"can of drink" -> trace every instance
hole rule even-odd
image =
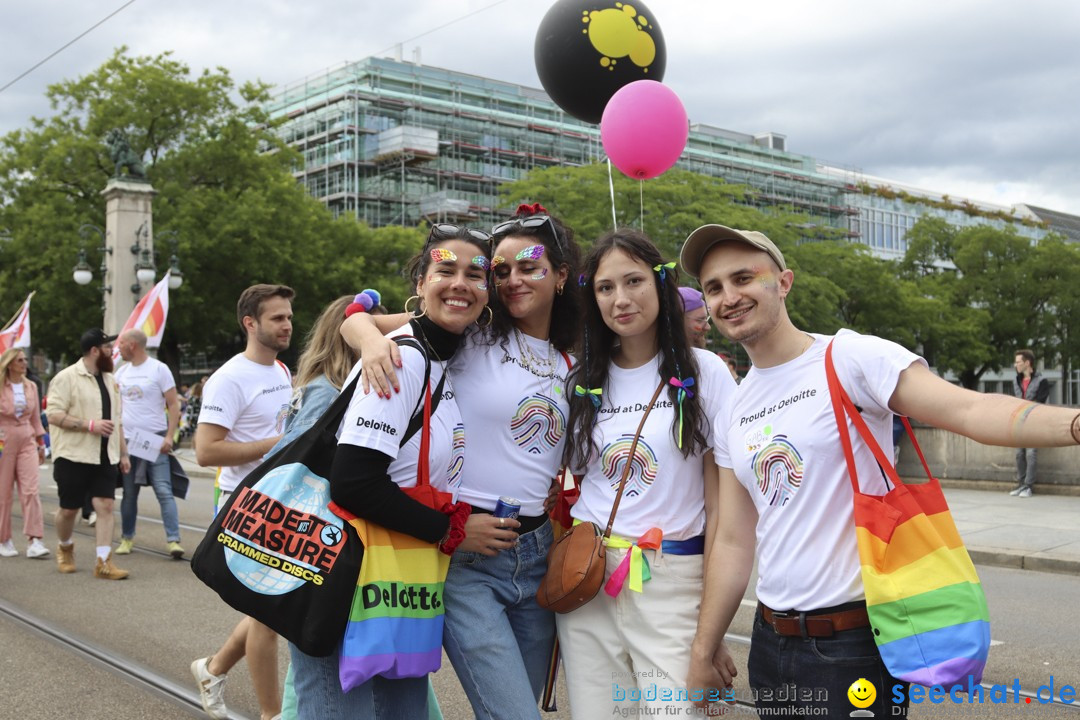
[[[503,496],[498,499],[492,515],[497,518],[508,518],[517,519],[520,511],[520,501],[511,497]]]

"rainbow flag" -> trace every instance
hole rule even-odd
[[[169,288],[168,284],[172,271],[167,271],[163,278],[144,296],[140,299],[122,328],[120,334],[131,329],[141,330],[147,336],[147,347],[154,348],[160,347],[162,340],[169,307]],[[113,351],[113,362],[120,362],[119,345],[115,344]]]
[[[377,675],[392,679],[419,677],[438,670],[441,664],[444,615],[443,591],[450,560],[437,546],[354,517],[347,517],[348,521],[355,527],[364,546],[364,555],[342,647],[339,672],[343,691],[347,692]]]
[[[976,571],[959,535],[937,480],[932,478],[925,484],[898,484],[884,497],[856,494],[854,508],[858,545],[868,612],[878,648],[889,671],[899,679],[927,686],[937,685],[950,686],[973,677],[976,683],[981,681],[991,640],[987,602]]]

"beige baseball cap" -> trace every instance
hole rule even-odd
[[[765,252],[773,259],[782,271],[787,269],[783,255],[775,244],[765,235],[757,231],[737,230],[717,224],[707,224],[696,229],[687,237],[680,254],[680,264],[685,272],[696,279],[699,277],[703,258],[713,246],[724,241],[735,241],[743,243]]]

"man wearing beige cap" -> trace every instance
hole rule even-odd
[[[796,280],[778,247],[762,233],[707,224],[690,234],[680,254],[686,273],[699,280],[717,330],[744,346],[752,365],[734,397],[714,421],[714,454],[720,469],[719,518],[707,569],[697,636],[693,644],[688,688],[730,686],[736,669],[722,640],[743,598],[757,549],[758,568],[757,601],[748,670],[760,714],[824,714],[844,718],[853,710],[846,691],[860,677],[876,686],[876,701],[867,709],[879,718],[906,713],[906,684],[892,677],[878,654],[867,616],[854,528],[852,491],[826,378],[825,353],[830,341],[838,378],[886,455],[891,458],[893,412],[991,444],[1010,446],[1061,446],[1080,443],[1080,415],[1063,408],[1048,408],[1001,395],[985,395],[958,388],[932,374],[923,359],[890,341],[845,330],[828,337],[796,329],[784,304]],[[889,490],[873,455],[848,422],[862,493],[882,496]],[[903,687],[903,703],[894,703],[893,685]]]

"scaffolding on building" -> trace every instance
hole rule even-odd
[[[336,215],[348,215],[374,226],[455,221],[490,224],[506,214],[498,192],[501,185],[521,178],[535,168],[588,165],[605,159],[598,128],[565,115],[541,90],[398,60],[372,58],[343,64],[285,87],[269,104],[268,111],[284,141],[299,151],[301,159],[293,175]],[[747,201],[757,206],[790,208],[806,213],[823,226],[848,231],[848,218],[858,211],[847,204],[845,182],[817,172],[814,159],[784,151],[786,138],[775,133],[747,135],[700,124],[691,127],[690,140],[678,166],[747,187]]]

